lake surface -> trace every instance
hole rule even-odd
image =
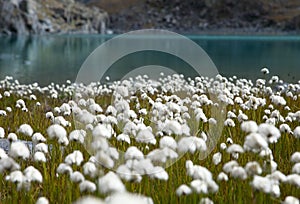
[[[0,78],[3,79],[7,74],[17,79],[22,83],[30,83],[37,82],[41,85],[46,85],[52,82],[59,83],[63,83],[68,79],[75,81],[78,71],[85,60],[94,49],[113,36],[90,35],[52,35],[48,36],[33,36],[29,37],[3,36],[0,37]],[[277,75],[281,78],[288,82],[297,82],[300,78],[300,36],[186,36],[203,48],[211,58],[222,75],[227,76],[235,75],[239,77],[254,79],[261,77],[260,69],[263,67],[268,67],[273,75]],[[156,64],[160,62],[172,62],[167,65],[181,67],[185,69],[184,63],[177,59],[172,58],[172,56],[162,55],[157,56],[157,53],[149,53],[145,52],[128,55],[113,65],[116,68],[109,74],[116,76],[118,75],[118,67],[126,67],[130,68],[142,65],[145,60],[138,60],[148,58],[151,64],[151,59]]]

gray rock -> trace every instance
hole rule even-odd
[[[102,33],[106,26],[102,26],[106,23],[108,17],[107,13],[98,8],[92,7],[91,8],[72,0],[13,0],[9,1],[5,0],[0,0],[0,33],[11,34],[34,34],[57,33]]]

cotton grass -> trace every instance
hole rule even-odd
[[[78,203],[94,202],[99,203],[233,203],[257,202],[264,203],[278,202],[283,203],[296,203],[300,185],[299,172],[299,143],[298,124],[300,120],[299,83],[284,85],[279,77],[268,75],[269,69],[263,69],[264,78],[253,81],[232,76],[227,78],[220,75],[210,78],[202,76],[185,80],[183,75],[167,76],[163,75],[155,82],[145,75],[118,82],[111,81],[107,84],[96,82],[89,84],[74,84],[70,82],[60,85],[53,83],[41,88],[38,84],[23,85],[8,77],[0,82],[1,107],[0,116],[0,138],[3,145],[0,149],[0,186],[2,203],[33,203],[37,202]]]

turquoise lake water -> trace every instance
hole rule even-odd
[[[6,36],[0,37],[0,77],[1,79],[8,75],[12,76],[17,79],[22,83],[30,83],[37,82],[42,85],[46,85],[51,82],[62,83],[69,79],[73,82],[82,64],[92,51],[107,40],[112,38],[112,36],[89,35],[50,35],[46,36],[16,37]],[[268,67],[273,75],[277,75],[281,78],[288,82],[297,82],[300,78],[300,36],[186,36],[203,48],[213,61],[221,74],[225,76],[230,76],[234,75],[245,78],[255,79],[261,77],[260,69],[263,67]],[[149,53],[145,52],[128,55],[114,65],[109,74],[114,76],[118,80],[120,67],[124,70],[129,70],[133,67],[142,66],[145,61],[140,59],[148,59],[149,63],[171,62],[166,65],[180,67],[183,71],[186,65],[174,57],[155,53]]]

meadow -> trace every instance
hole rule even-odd
[[[87,85],[71,83],[57,84],[52,83],[45,87],[40,87],[37,83],[24,85],[9,76],[0,81],[0,139],[8,145],[0,148],[0,193],[1,203],[124,203],[276,203],[299,204],[300,185],[300,83],[286,84],[277,76],[271,76],[268,69],[261,69],[260,78],[255,81],[240,79],[234,76],[226,78],[219,75],[212,79],[201,77],[186,80],[182,75],[162,76],[158,81],[152,81],[146,76],[140,76],[119,82],[111,82],[107,84],[94,83]]]

